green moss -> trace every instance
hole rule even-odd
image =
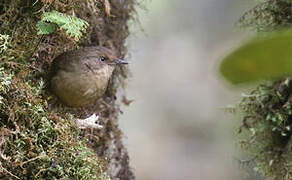
[[[292,117],[291,100],[290,95],[292,92],[292,86],[291,82],[288,78],[287,80],[271,83],[259,86],[249,94],[244,95],[239,107],[243,115],[243,121],[240,129],[241,135],[240,145],[249,155],[254,157],[257,164],[256,169],[263,174],[268,177],[276,173],[275,171],[277,163],[280,159],[281,154],[285,148],[290,138],[291,134]]]
[[[103,179],[105,168],[105,162],[88,149],[85,143],[80,140],[80,133],[74,122],[69,114],[64,119],[60,117],[56,113],[50,112],[45,100],[43,81],[41,78],[39,81],[29,81],[25,82],[19,79],[21,77],[10,75],[4,72],[4,68],[0,68],[0,84],[1,104],[0,114],[1,120],[0,122],[1,132],[4,132],[3,141],[1,145],[1,157],[6,157],[1,159],[1,165],[9,172],[22,179],[58,179],[62,178],[73,179]],[[26,78],[29,79],[34,76],[28,74]],[[6,173],[3,177],[2,178],[10,175]]]

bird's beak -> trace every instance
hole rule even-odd
[[[126,60],[121,59],[117,59],[117,64],[128,64],[128,61]]]

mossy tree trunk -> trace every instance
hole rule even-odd
[[[0,179],[102,179],[113,179],[130,180],[135,179],[129,165],[129,159],[127,151],[122,142],[122,133],[118,125],[118,118],[120,111],[116,96],[118,89],[124,87],[128,72],[127,67],[120,67],[115,70],[107,90],[103,98],[94,104],[84,108],[69,108],[60,103],[56,97],[49,90],[49,73],[52,60],[61,53],[81,47],[98,45],[107,47],[119,53],[119,57],[123,58],[126,54],[125,40],[129,34],[127,23],[134,14],[135,0],[17,0],[13,1],[3,0],[0,3],[0,131]],[[38,35],[37,25],[43,14],[54,10],[68,16],[76,17],[88,21],[88,27],[78,41],[70,36],[66,30],[57,27],[56,31],[43,35]],[[75,119],[84,119],[95,113],[100,116],[99,123],[103,127],[98,129],[80,130],[75,123]]]
[[[254,169],[261,173],[266,179],[277,180],[292,180],[292,135],[292,85],[291,78],[289,77],[281,80],[264,83],[251,91],[249,95],[244,96],[239,106],[243,114],[243,122],[240,129],[241,140],[240,142],[244,151],[250,155],[255,163]],[[285,28],[290,28],[292,25],[292,4],[291,0],[265,0],[257,5],[252,9],[246,12],[239,21],[240,25],[250,28],[263,36],[267,32],[269,32]]]

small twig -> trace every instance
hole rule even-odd
[[[0,65],[5,64],[10,65],[25,66],[34,70],[38,71],[39,72],[43,72],[41,70],[31,65],[21,64],[23,63],[14,62],[10,61],[12,62],[6,62],[0,63]]]
[[[8,174],[13,177],[17,179],[21,179],[20,178],[13,174],[2,166],[1,162],[0,165],[0,169],[1,169]]]
[[[40,0],[36,0],[33,4],[32,6],[36,6],[34,5]]]
[[[111,6],[109,0],[104,0],[105,11],[107,16],[110,17],[114,17],[111,13]]]
[[[22,165],[23,165],[32,161],[36,160],[40,158],[47,157],[44,155],[40,155],[42,156],[38,156],[34,158],[28,160],[22,163]]]
[[[33,177],[37,178],[41,172],[43,172],[49,170],[49,168],[45,168],[47,169],[42,169]]]

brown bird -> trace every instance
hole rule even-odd
[[[94,46],[92,47],[85,47],[77,50],[66,52],[55,58],[52,64],[51,69],[52,77],[50,82],[52,91],[56,94],[62,102],[69,106],[74,107],[81,107],[93,103],[97,100],[102,97],[106,90],[108,82],[116,65],[119,64],[127,64],[128,62],[124,60],[118,58],[113,51],[104,47],[98,46]]]

